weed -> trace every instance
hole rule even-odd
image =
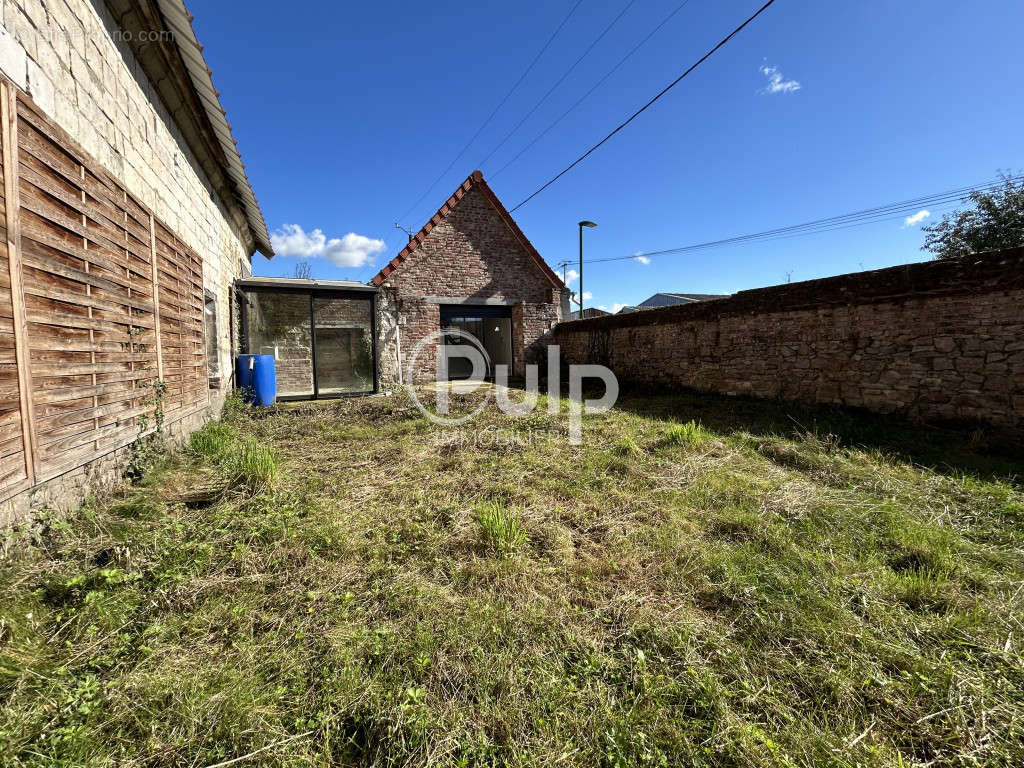
[[[476,520],[480,527],[485,541],[489,548],[502,557],[508,556],[516,552],[526,540],[527,536],[519,514],[506,508],[502,503],[495,501],[489,501],[478,505],[476,512]]]
[[[624,457],[633,457],[641,455],[642,451],[634,438],[630,436],[626,436],[619,439],[615,444],[613,450],[618,455]]]
[[[253,407],[250,401],[246,399],[246,393],[243,389],[236,388],[231,391],[225,399],[221,414],[221,420],[226,423],[241,421],[253,412]]]
[[[251,437],[240,441],[236,446],[230,460],[231,471],[236,483],[247,488],[252,491],[264,491],[272,488],[278,476],[278,467],[276,455],[272,448],[262,444]]]

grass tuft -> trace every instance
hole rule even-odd
[[[618,455],[624,457],[634,457],[642,455],[642,450],[633,437],[626,436],[619,439],[615,444],[613,450]]]
[[[503,558],[516,553],[528,538],[519,513],[508,509],[499,501],[487,501],[478,505],[476,510],[475,519],[480,527],[483,539],[488,548]]]
[[[190,435],[188,446],[190,451],[197,456],[205,458],[217,463],[222,461],[231,454],[238,439],[237,431],[227,423],[219,421],[211,421],[202,428]]]
[[[231,460],[231,470],[236,483],[247,488],[251,491],[263,491],[272,489],[278,476],[278,464],[276,454],[270,447],[263,445],[254,439],[248,438],[238,442]]]
[[[710,437],[710,433],[693,420],[683,423],[672,424],[664,430],[663,442],[668,445],[683,446],[697,446],[704,442]]]

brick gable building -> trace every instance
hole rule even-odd
[[[526,364],[542,361],[553,326],[563,318],[563,296],[569,292],[512,219],[478,170],[469,176],[411,241],[372,281],[378,288],[378,343],[381,380],[395,382],[406,379],[416,344],[443,327],[455,327],[481,337],[492,363],[510,364],[512,377],[523,376]],[[425,346],[412,369],[414,381],[434,380],[436,343]]]

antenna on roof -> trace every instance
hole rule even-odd
[[[562,270],[562,279],[563,283],[567,283],[566,282],[567,275],[566,270],[570,262],[567,261],[563,261],[556,266]]]
[[[401,225],[396,221],[394,223],[394,227],[404,232],[407,236],[410,242],[412,241],[413,237],[412,231],[406,228]]]

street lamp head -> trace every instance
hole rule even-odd
[[[584,220],[579,222],[579,227],[585,227],[592,228],[598,226],[595,222]]]

